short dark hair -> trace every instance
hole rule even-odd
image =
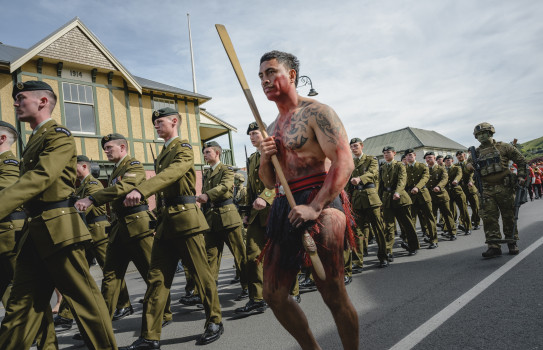
[[[296,73],[295,86],[297,87],[298,83],[299,71],[299,66],[300,64],[298,58],[292,54],[276,50],[268,52],[263,55],[260,60],[260,65],[264,62],[273,59],[277,59],[278,63],[283,64],[289,69],[294,69]]]

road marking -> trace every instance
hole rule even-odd
[[[446,307],[430,319],[394,345],[390,350],[402,350],[411,349],[455,314],[507,272],[515,266],[536,249],[543,244],[543,236],[518,255],[513,258],[461,296]]]

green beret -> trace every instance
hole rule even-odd
[[[435,153],[431,151],[430,152],[426,152],[424,156],[424,158],[425,158],[430,155],[435,155]]]
[[[465,152],[460,150],[456,152],[456,156],[460,155],[464,153]]]
[[[18,136],[19,134],[15,127],[11,124],[4,121],[0,121],[0,127],[4,127],[9,129],[11,130]]]
[[[220,145],[215,141],[210,141],[205,143],[204,144],[203,149],[210,147],[220,147],[218,148],[222,149]]]
[[[438,155],[436,158],[436,159],[440,159],[444,157],[442,155]]]
[[[251,123],[250,123],[247,130],[247,135],[252,131],[259,130],[259,126],[257,122],[256,121]],[[267,126],[264,122],[263,124],[264,128],[267,128]]]
[[[350,144],[359,143],[363,143],[363,141],[359,138],[355,137],[357,138],[353,138],[351,139],[349,144],[352,145]]]
[[[48,84],[42,81],[28,81],[26,82],[19,82],[13,85],[12,97],[13,97],[14,101],[18,93],[26,91],[31,91],[46,90],[50,91],[54,93],[52,87]]]
[[[122,135],[118,133],[114,133],[104,136],[101,140],[101,145],[103,150],[106,143],[113,140],[126,140],[126,138]]]
[[[395,148],[392,146],[385,146],[382,151],[383,152],[387,151],[391,151],[395,152]]]
[[[405,149],[404,155],[406,156],[411,153],[415,153],[414,149],[410,148],[406,150]]]
[[[453,160],[453,157],[450,155],[446,155],[444,158],[444,160],[450,159]]]
[[[180,114],[174,109],[169,107],[165,107],[167,108],[164,108],[157,110],[154,111],[152,117],[152,122],[154,123],[156,119],[171,115],[175,115],[177,116]]]
[[[83,155],[79,155],[77,156],[77,160],[78,164],[80,162],[89,162],[90,164],[90,160],[87,156]]]

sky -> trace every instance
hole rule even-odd
[[[237,0],[223,1],[193,0],[161,1],[125,0],[19,0],[2,3],[0,13],[0,42],[27,49],[77,16],[132,74],[187,90],[193,91],[187,16],[190,12],[197,88],[197,92],[213,98],[203,108],[236,127],[239,131],[233,135],[235,155],[238,167],[244,165],[244,144],[250,153],[254,150],[245,132],[253,116],[214,27],[217,22],[226,26],[262,118],[269,124],[277,115],[276,105],[265,98],[258,79],[259,61],[262,54],[275,49],[294,53],[300,59],[300,74],[309,76],[318,95],[316,99],[332,107],[340,117],[350,138],[357,137],[363,139],[409,126],[436,131],[468,147],[477,143],[472,134],[475,125],[484,121],[492,123],[496,129],[495,139],[510,142],[516,137],[521,143],[543,136],[543,2],[535,0],[402,0],[287,1]],[[308,95],[309,86],[298,87],[300,95]],[[224,137],[219,140],[223,147],[228,147],[228,140]]]

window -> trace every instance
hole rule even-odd
[[[94,107],[94,99],[92,87],[88,85],[84,85],[68,83],[63,83],[63,92],[66,121],[66,125],[72,132],[81,133],[96,134],[96,129]]]
[[[175,101],[171,100],[164,99],[158,98],[154,98],[153,100],[154,110],[156,110],[164,108],[169,107],[173,109],[177,109],[175,107]]]

